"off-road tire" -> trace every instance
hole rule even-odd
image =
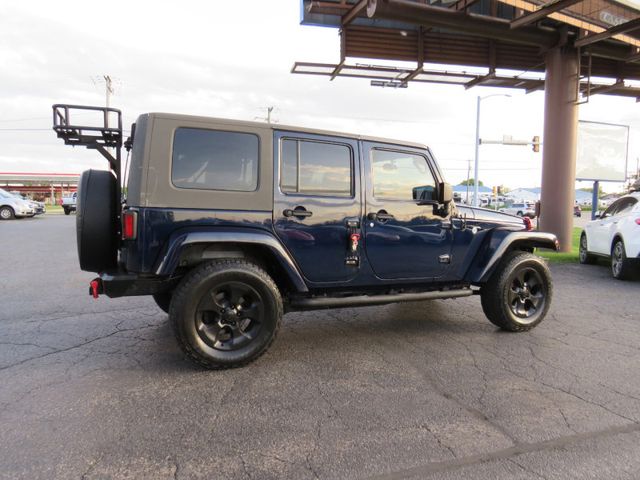
[[[579,260],[581,264],[594,264],[596,261],[596,257],[588,253],[588,246],[586,233],[583,232],[580,237],[579,252]]]
[[[169,314],[170,322],[179,345],[187,357],[197,364],[208,369],[222,369],[240,367],[252,362],[265,353],[275,339],[280,328],[283,312],[282,298],[274,281],[262,268],[248,261],[239,259],[229,259],[201,264],[185,276],[173,292]],[[248,291],[247,296],[251,297],[251,304],[246,307],[246,311],[253,311],[256,307],[250,305],[259,304],[258,310],[262,312],[255,337],[246,345],[235,350],[221,350],[225,345],[217,340],[219,334],[226,326],[230,310],[228,303],[224,308],[217,308],[218,296],[227,286],[240,289],[242,285]],[[208,303],[212,304],[211,311],[198,311],[207,309],[201,306]],[[205,313],[210,318],[208,325],[205,321]],[[218,329],[216,334],[209,330]],[[246,341],[239,335],[240,342]],[[219,327],[224,322],[225,327]]]
[[[630,280],[635,277],[635,273],[633,269],[634,266],[631,261],[627,257],[623,240],[617,239],[614,243],[611,250],[611,269],[613,277],[619,280]]]
[[[152,296],[157,306],[166,313],[169,313],[172,296],[173,292],[164,292],[153,294]]]
[[[69,208],[63,207],[64,213],[66,215],[70,215],[71,211]]]
[[[504,330],[515,332],[519,332],[531,330],[543,320],[547,313],[550,306],[553,294],[553,287],[550,272],[545,262],[539,257],[527,252],[514,251],[506,254],[488,281],[481,289],[481,302],[484,313],[493,324]],[[530,317],[525,318],[514,312],[522,305],[522,315],[527,315],[527,304],[533,312]],[[520,273],[524,279],[524,285],[518,290],[523,294],[517,293]],[[528,281],[532,287],[526,286]]]
[[[11,207],[7,206],[3,206],[0,210],[0,220],[10,220],[15,218],[15,214],[13,209]]]

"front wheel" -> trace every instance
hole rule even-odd
[[[0,210],[0,219],[3,220],[9,220],[14,218],[15,217],[14,212],[12,208],[7,206],[3,206]]]
[[[221,369],[243,366],[256,359],[264,353],[275,339],[280,326],[283,313],[282,299],[276,285],[268,274],[255,264],[242,260],[227,260],[202,264],[189,273],[174,290],[170,306],[169,317],[179,344],[186,355],[199,365],[212,369]]]
[[[491,322],[502,329],[515,332],[527,331],[533,328],[543,320],[547,313],[552,300],[553,288],[550,272],[545,262],[535,255],[525,252],[514,252],[504,258],[485,286],[481,290],[481,302],[484,313]]]

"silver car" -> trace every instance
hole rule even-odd
[[[29,202],[18,198],[2,189],[0,189],[0,220],[8,220],[17,217],[32,217],[36,214]]]

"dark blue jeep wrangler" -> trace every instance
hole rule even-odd
[[[111,171],[88,170],[80,179],[77,212],[77,241],[81,269],[100,274],[91,284],[91,294],[111,296],[150,295],[169,316],[181,348],[193,360],[209,369],[242,366],[263,354],[275,338],[285,311],[386,304],[396,302],[463,297],[479,293],[484,314],[497,326],[508,331],[527,331],[544,319],[552,299],[552,283],[547,265],[532,253],[535,247],[557,249],[554,235],[530,231],[530,220],[477,208],[455,206],[451,190],[429,149],[421,145],[376,138],[250,122],[157,113],[141,115],[132,127],[131,137],[123,143],[121,113],[115,109],[54,105],[54,130],[66,143],[96,149],[109,160]],[[99,114],[98,127],[72,123],[76,111]],[[131,160],[122,165],[121,146],[129,151]]]

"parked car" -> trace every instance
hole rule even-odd
[[[14,192],[10,192],[10,194],[19,199],[24,201],[28,203],[34,211],[35,215],[38,215],[46,213],[46,207],[44,203],[33,200],[23,197],[20,193]]]
[[[451,186],[446,183],[431,151],[423,145],[384,139],[269,124],[180,115],[152,113],[139,116],[125,145],[132,146],[126,203],[119,203],[120,167],[115,156],[107,156],[114,172],[90,170],[83,173],[79,182],[77,228],[78,252],[81,269],[100,274],[89,285],[93,296],[152,295],[160,308],[167,311],[179,345],[188,357],[204,367],[218,369],[244,365],[262,355],[273,342],[284,312],[480,295],[483,312],[497,327],[516,332],[529,330],[543,321],[552,301],[552,283],[546,262],[531,253],[537,247],[557,249],[557,238],[553,234],[529,231],[527,222],[521,218],[477,208],[455,206]],[[80,126],[65,128],[69,106],[57,106],[54,129],[67,142],[95,148]],[[109,136],[93,140],[118,149],[122,132],[110,127]]]
[[[534,204],[526,202],[521,202],[519,203],[514,203],[509,206],[500,209],[499,211],[513,215],[521,216],[526,216],[530,218],[535,218],[535,208]]]
[[[66,216],[71,214],[70,213],[76,211],[77,203],[77,192],[74,192],[69,195],[63,196],[61,201],[61,205]]]
[[[7,220],[15,218],[28,217],[33,217],[35,214],[33,207],[26,201],[0,188],[0,220]]]
[[[594,263],[598,256],[610,258],[612,275],[618,279],[630,279],[640,273],[640,193],[632,193],[616,200],[601,214],[597,218],[586,225],[581,235],[579,253],[580,262],[584,264]]]
[[[573,215],[577,217],[581,217],[582,210],[581,209],[580,205],[575,204],[574,207]]]

